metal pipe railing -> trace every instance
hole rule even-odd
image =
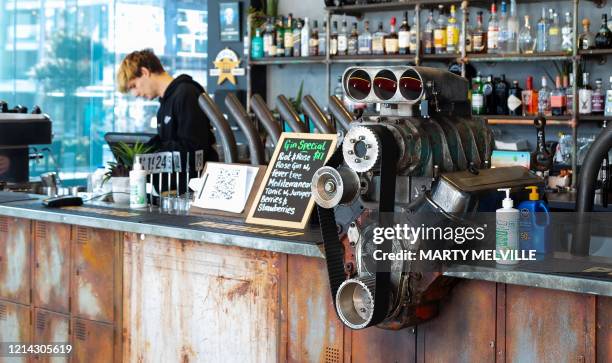
[[[318,130],[322,133],[331,134],[329,133],[334,133],[333,129],[329,125],[330,123],[326,116],[322,111],[312,96],[307,95],[302,98],[302,109],[305,114],[312,120]]]
[[[245,135],[247,144],[249,148],[251,164],[254,165],[260,165],[265,164],[265,154],[264,147],[254,125],[246,111],[234,93],[229,93],[225,99],[225,104],[232,115],[234,119]]]
[[[233,133],[227,121],[221,112],[207,93],[203,92],[198,99],[198,103],[200,107],[209,119],[210,121],[217,130],[220,137],[223,150],[224,161],[227,163],[234,163],[238,162],[238,156],[236,141]]]
[[[257,118],[262,124],[262,125],[270,137],[274,145],[277,144],[281,134],[281,129],[278,123],[268,108],[264,100],[259,94],[256,94],[251,97],[251,107]]]
[[[297,113],[284,95],[279,95],[277,98],[277,105],[281,116],[289,125],[294,132],[304,133],[308,132],[306,125],[302,122]]]
[[[351,114],[337,97],[333,95],[329,97],[329,104],[328,106],[330,111],[334,117],[339,123],[341,127],[345,130],[349,130],[349,124],[354,121],[353,117]]]

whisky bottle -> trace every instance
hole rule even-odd
[[[405,11],[403,20],[398,32],[399,54],[410,54],[410,28],[408,24],[408,13]]]
[[[483,23],[483,12],[479,11],[477,14],[477,25],[474,31],[472,37],[472,49],[474,53],[486,53],[487,49],[487,33],[484,28]]]
[[[390,32],[384,39],[385,54],[392,55],[398,54],[399,50],[399,46],[398,35],[395,30],[396,22],[396,18],[392,17],[390,21]]]
[[[446,39],[447,35],[446,30],[446,17],[444,13],[444,8],[442,4],[438,6],[439,11],[438,16],[434,30],[434,50],[436,54],[442,54],[446,52],[446,43],[447,43]]]

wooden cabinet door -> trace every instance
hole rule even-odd
[[[0,298],[27,305],[30,305],[30,268],[31,264],[30,221],[26,220],[6,217],[0,217]]]
[[[112,325],[74,318],[72,319],[73,347],[71,358],[71,363],[111,363],[114,361],[113,354],[113,332],[114,330]]]
[[[73,247],[72,254],[73,258],[72,271],[72,315],[87,319],[111,323],[114,321],[114,275],[115,232],[107,230],[101,230],[74,226],[73,231]]]
[[[33,343],[43,345],[52,344],[63,344],[70,343],[70,336],[69,332],[70,320],[69,316],[48,311],[41,309],[34,308],[34,315],[33,313],[34,324],[33,328],[34,338]],[[66,363],[70,361],[70,355],[48,355],[34,355],[32,361],[36,363]]]
[[[71,229],[69,225],[40,222],[34,222],[35,235],[34,242],[33,300],[34,306],[65,314],[69,314],[70,258],[70,233]]]
[[[29,344],[31,335],[30,308],[31,307],[0,300],[0,342],[9,343],[14,343]],[[24,363],[29,362],[28,355],[21,355],[12,357],[0,356],[0,363]]]

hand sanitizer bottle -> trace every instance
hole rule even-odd
[[[133,166],[133,170],[131,170],[129,174],[130,190],[130,208],[147,208],[146,187],[147,173],[140,162],[140,158],[136,157]]]
[[[506,193],[506,198],[503,199],[502,208],[496,210],[496,262],[500,264],[515,264],[519,262],[514,258],[519,248],[519,211],[513,207],[513,201],[510,197],[510,188],[497,189]]]
[[[534,250],[541,256],[548,252],[547,230],[550,223],[549,209],[545,202],[540,199],[537,186],[529,186],[525,189],[530,189],[529,200],[521,202],[518,207],[520,214],[519,232],[520,240],[520,250],[527,251]]]

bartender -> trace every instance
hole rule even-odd
[[[137,97],[143,97],[149,100],[159,98],[160,106],[157,115],[157,135],[148,143],[158,151],[180,151],[183,165],[186,159],[186,153],[190,152],[190,166],[193,171],[196,150],[203,150],[205,161],[218,161],[218,155],[212,145],[216,142],[208,119],[199,106],[198,101],[199,96],[206,90],[189,76],[184,74],[174,78],[165,71],[158,57],[149,49],[129,53],[123,60],[119,68],[117,78],[119,91],[123,93],[129,93]],[[186,186],[182,185],[184,178],[180,178],[181,182],[180,190],[185,192]]]

